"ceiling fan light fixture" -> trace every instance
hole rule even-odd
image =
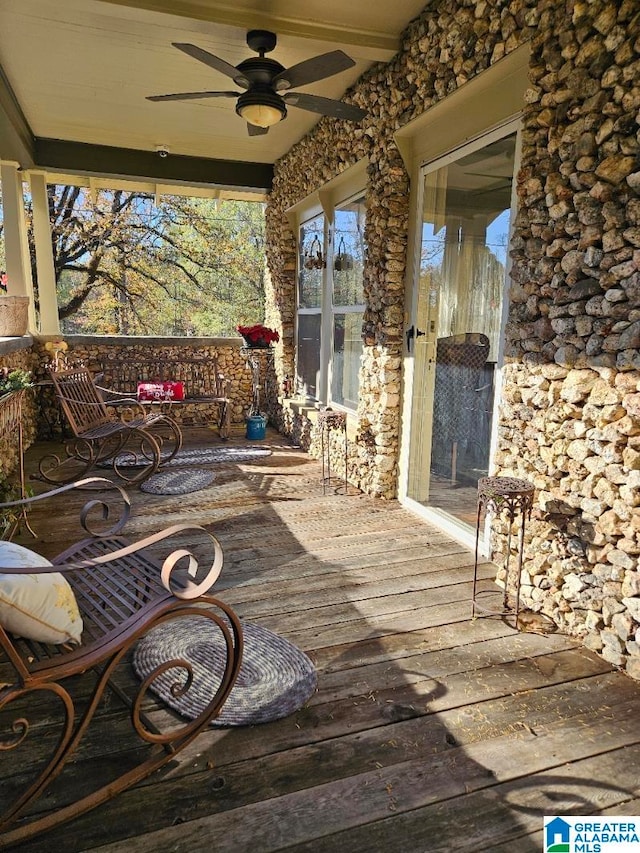
[[[239,96],[236,108],[236,112],[250,124],[264,128],[271,127],[284,119],[287,113],[284,103],[280,97],[269,91],[256,92],[251,90]]]
[[[279,123],[284,117],[281,111],[274,107],[256,104],[250,104],[239,109],[238,112],[248,123],[258,127],[267,128]]]

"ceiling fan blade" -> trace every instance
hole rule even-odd
[[[248,79],[234,66],[222,59],[190,43],[172,43],[173,46],[201,62],[233,79],[236,84],[244,88],[248,88],[250,84]]]
[[[324,115],[342,119],[357,121],[361,120],[367,115],[366,111],[354,105],[344,103],[339,101],[305,93],[288,93],[283,96],[284,101],[289,105]]]
[[[269,127],[262,127],[254,125],[247,123],[247,128],[249,136],[255,136],[264,135],[268,133]]]
[[[337,74],[354,66],[355,62],[341,50],[336,50],[307,60],[282,71],[273,78],[273,84],[277,92],[302,86]]]
[[[191,92],[149,96],[146,97],[147,100],[155,102],[168,101],[177,101],[221,97],[228,98],[237,97],[242,93],[230,91],[206,91],[204,92]]]

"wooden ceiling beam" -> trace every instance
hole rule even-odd
[[[208,0],[103,0],[114,5],[132,8],[245,29],[268,29],[282,36],[308,39],[325,43],[329,46],[342,47],[355,59],[365,59],[371,61],[388,62],[400,48],[399,36],[385,32],[363,28],[337,26],[293,16],[273,14],[259,9],[242,9],[231,4],[213,3]],[[362,14],[362,20],[366,22],[366,14]]]
[[[105,177],[109,175],[129,179],[144,179],[165,184],[181,183],[197,186],[214,186],[222,190],[230,190],[266,192],[271,188],[273,177],[273,166],[269,164],[201,158],[179,155],[160,156],[152,152],[60,140],[37,138],[35,142],[35,158],[37,166],[50,172],[72,173]]]

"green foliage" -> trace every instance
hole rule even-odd
[[[6,394],[18,390],[31,387],[32,383],[31,373],[27,371],[18,368],[12,369],[5,367],[0,369],[0,395]]]
[[[24,507],[5,507],[0,509],[0,540],[10,540],[20,527],[20,522],[23,517]],[[0,504],[21,500],[21,495],[19,485],[0,478]],[[32,497],[33,491],[30,487],[26,487],[24,497]]]
[[[65,333],[234,336],[237,323],[262,315],[264,308],[264,213],[262,204],[230,201],[218,204],[210,199],[165,196],[157,203],[149,194],[101,190],[93,197],[80,187],[48,187],[60,316]],[[33,255],[34,282],[37,271]]]

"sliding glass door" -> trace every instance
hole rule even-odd
[[[414,290],[412,325],[408,332],[409,347],[414,359],[406,497],[470,525],[475,521],[477,480],[488,473],[495,400],[496,369],[501,333],[517,134],[512,134],[460,150],[458,158],[451,157],[423,170],[423,186],[420,229],[420,254]]]

